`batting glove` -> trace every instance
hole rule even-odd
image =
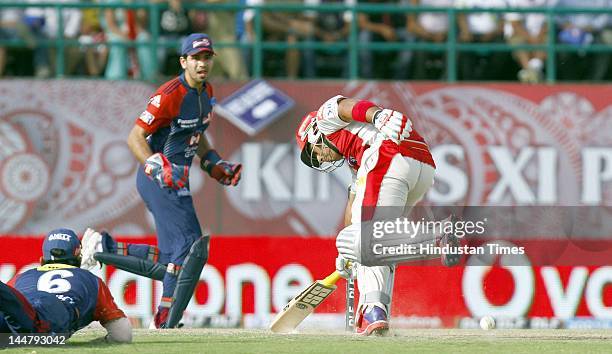
[[[162,153],[157,153],[150,156],[145,162],[144,167],[144,171],[147,176],[153,180],[162,188],[169,188],[177,190],[187,187],[189,170],[188,166],[183,166],[172,164]]]
[[[336,259],[335,263],[336,267],[336,271],[340,274],[339,275],[346,279],[352,278],[353,276],[353,263],[345,258],[341,255],[339,254]]]
[[[201,160],[201,168],[209,174],[209,175],[220,183],[227,186],[236,186],[240,180],[242,165],[228,162],[229,161],[222,160],[216,151],[211,149],[206,154]]]
[[[375,113],[373,120],[375,127],[388,138],[399,144],[403,140],[409,138],[412,128],[412,122],[408,117],[400,112],[388,109],[384,109]]]

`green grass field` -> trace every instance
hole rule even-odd
[[[134,332],[134,343],[127,345],[114,345],[91,343],[94,339],[103,336],[104,330],[90,330],[79,332],[72,337],[66,345],[61,347],[11,348],[0,352],[37,354],[48,353],[149,353],[221,353],[225,354],[236,353],[334,353],[360,354],[399,353],[524,353],[612,353],[612,330],[493,330],[489,331],[473,330],[397,330],[392,332],[390,336],[381,338],[364,338],[338,332],[325,334],[310,332],[287,335],[275,335],[267,331],[245,330],[203,329],[147,330],[141,329]]]

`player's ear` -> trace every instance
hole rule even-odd
[[[187,65],[186,63],[187,61],[187,57],[185,56],[180,56],[179,59],[180,64],[182,68],[182,69],[186,69]]]
[[[43,265],[44,265],[43,257],[41,256],[39,259],[40,264]]]

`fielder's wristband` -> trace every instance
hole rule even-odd
[[[376,106],[375,104],[369,101],[363,100],[361,100],[354,105],[352,111],[351,110],[353,120],[361,122],[367,122],[366,119],[368,109]]]
[[[210,149],[201,159],[200,161],[200,165],[201,169],[205,171],[210,175],[213,166],[217,164],[221,159],[220,155],[214,149]]]

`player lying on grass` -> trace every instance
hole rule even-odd
[[[390,309],[395,267],[375,264],[362,265],[361,223],[386,218],[395,218],[405,216],[411,207],[420,201],[433,184],[435,172],[435,164],[426,142],[412,126],[410,119],[400,112],[379,107],[368,101],[347,98],[339,95],[326,101],[320,108],[304,117],[296,133],[297,143],[301,152],[300,158],[304,164],[319,171],[330,172],[347,161],[353,175],[346,221],[349,225],[338,233],[336,244],[339,253],[336,263],[337,270],[345,277],[351,276],[351,272],[355,270],[360,296],[356,322],[356,332],[363,335],[384,334],[388,329],[388,316]],[[435,237],[424,235],[418,242],[436,244],[440,246],[459,244],[453,235],[442,235]],[[394,263],[429,258],[425,255],[408,255],[399,259],[395,254]],[[457,264],[458,256],[444,255],[442,259],[443,264],[449,266]],[[356,265],[347,268],[348,262]]]
[[[41,266],[17,275],[7,284],[0,282],[0,333],[50,333],[70,335],[94,321],[99,321],[108,333],[104,339],[109,342],[130,343],[132,339],[132,327],[126,316],[117,306],[106,284],[98,277],[86,270],[79,268],[81,261],[81,244],[74,231],[67,229],[58,229],[50,232],[46,237],[43,244],[43,255],[41,259]]]

